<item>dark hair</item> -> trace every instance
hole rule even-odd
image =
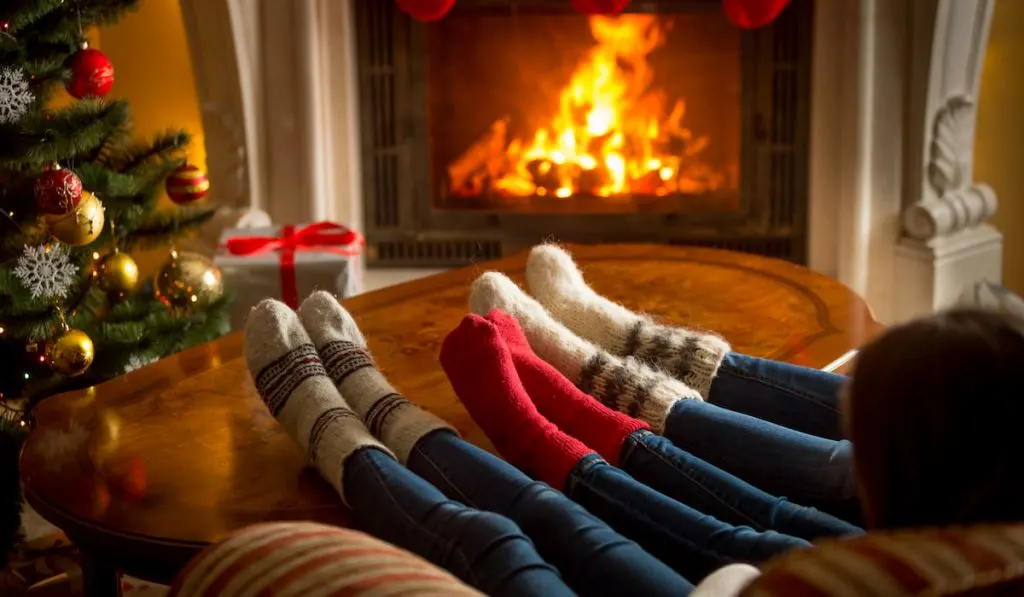
[[[1006,314],[974,310],[954,310],[895,327],[861,350],[845,406],[857,475],[861,485],[864,514],[870,528],[891,528],[1024,520],[1024,322]]]

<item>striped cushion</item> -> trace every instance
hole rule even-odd
[[[174,582],[169,597],[231,597],[254,596],[268,597],[331,596],[364,596],[381,594],[411,596],[475,596],[480,594],[446,572],[410,553],[360,532],[312,523],[271,523],[251,526],[233,533],[219,543],[205,549],[190,562]]]
[[[874,533],[856,539],[821,542],[812,549],[795,551],[771,561],[763,570],[763,574],[742,593],[743,597],[866,597],[1024,595],[1024,525],[1005,525],[887,533]]]

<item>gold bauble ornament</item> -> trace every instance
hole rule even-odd
[[[80,202],[70,213],[59,215],[45,215],[45,222],[51,235],[58,240],[73,247],[82,247],[94,241],[101,233],[105,222],[103,205],[95,195],[88,191],[83,191]]]
[[[220,271],[208,258],[196,253],[172,251],[170,260],[160,271],[154,281],[155,296],[170,308],[204,307],[220,298],[223,292],[222,276]]]
[[[100,258],[96,266],[96,274],[99,287],[107,293],[120,295],[133,292],[137,287],[139,279],[139,272],[137,264],[132,257],[116,250]]]
[[[48,344],[47,355],[51,369],[55,372],[65,376],[75,376],[83,374],[93,362],[94,356],[94,346],[90,337],[82,331],[75,329],[68,329],[62,335]]]

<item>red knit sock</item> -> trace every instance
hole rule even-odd
[[[505,459],[528,474],[560,490],[564,487],[569,473],[582,457],[592,452],[584,444],[563,432],[539,413],[519,379],[510,353],[494,325],[478,315],[468,315],[445,339],[440,352],[440,361],[457,395],[470,414]]]
[[[563,430],[592,448],[613,465],[618,465],[623,444],[627,436],[640,429],[650,429],[648,424],[611,409],[577,388],[563,375],[536,355],[515,318],[495,308],[486,317],[497,329],[511,354],[518,375],[533,402],[542,414]]]

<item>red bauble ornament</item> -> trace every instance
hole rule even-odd
[[[207,175],[199,168],[190,164],[184,164],[176,169],[165,181],[165,186],[168,196],[177,204],[187,204],[203,198],[208,194],[210,184]]]
[[[69,94],[78,99],[89,97],[103,97],[109,92],[114,82],[114,69],[110,60],[100,51],[89,48],[87,44],[83,43],[80,50],[68,58],[65,66],[71,70],[71,77],[66,83],[65,87]]]
[[[631,0],[570,0],[571,4],[575,10],[584,14],[597,15],[614,15],[623,11],[628,5]]]
[[[401,10],[419,21],[428,22],[437,21],[446,15],[454,6],[455,0],[395,0]]]
[[[83,189],[81,180],[74,172],[68,169],[62,169],[59,165],[55,165],[50,169],[43,172],[35,181],[33,190],[36,204],[38,209],[46,214],[61,215],[69,213],[77,207],[81,199]]]
[[[733,23],[742,28],[749,29],[759,28],[767,25],[774,21],[778,16],[789,4],[791,0],[723,0],[724,12]]]

